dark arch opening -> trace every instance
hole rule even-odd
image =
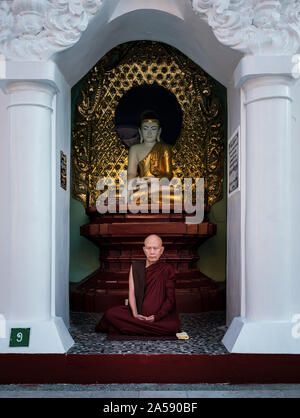
[[[179,136],[181,131],[183,115],[181,107],[178,102],[175,95],[167,89],[157,84],[144,84],[140,86],[132,87],[120,100],[115,112],[115,125],[119,136],[126,145],[131,145],[138,142],[138,132],[137,130],[140,125],[140,117],[143,111],[148,110],[152,110],[158,115],[162,128],[161,139],[168,144],[174,144]]]

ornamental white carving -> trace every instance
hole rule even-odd
[[[22,61],[48,60],[55,53],[70,47],[74,45],[80,38],[83,31],[85,31],[91,18],[97,13],[104,0],[5,0],[0,2],[0,53],[8,59]]]
[[[300,0],[196,0],[192,0],[192,6],[194,10],[207,20],[215,35],[221,43],[246,54],[261,55],[291,55],[298,52],[300,44]]]

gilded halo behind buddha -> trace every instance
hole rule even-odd
[[[76,105],[72,133],[72,196],[88,207],[94,206],[99,193],[95,188],[100,177],[114,177],[117,181],[119,171],[128,169],[128,149],[118,136],[115,125],[115,110],[122,96],[133,87],[155,83],[171,91],[176,97],[183,112],[182,130],[180,136],[172,147],[172,165],[173,176],[182,179],[186,177],[194,178],[205,177],[205,202],[208,208],[223,197],[224,163],[225,110],[221,103],[226,91],[198,66],[176,49],[165,44],[149,41],[137,41],[120,45],[105,55],[73,89],[73,97]],[[141,165],[140,170],[146,168]]]

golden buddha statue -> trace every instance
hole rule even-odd
[[[149,197],[151,179],[156,178],[166,178],[170,181],[173,177],[172,164],[172,147],[168,144],[164,143],[160,138],[161,131],[160,122],[156,114],[151,111],[144,111],[141,117],[141,125],[139,130],[140,138],[140,143],[131,146],[129,152],[127,178],[128,182],[137,177],[142,178],[147,182],[148,188],[147,192]],[[174,201],[176,195],[170,194],[171,201]],[[159,203],[161,203],[161,194],[159,198]],[[176,196],[176,200],[180,197]]]
[[[146,180],[151,179],[151,177],[159,178],[166,177],[170,180],[173,176],[172,169],[172,155],[171,146],[165,143],[160,140],[161,129],[159,120],[154,112],[147,111],[142,114],[141,121],[141,126],[139,130],[140,138],[140,144],[136,144],[130,147],[128,161],[128,173],[127,175],[128,181],[136,177],[142,177]]]

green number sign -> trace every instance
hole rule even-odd
[[[11,331],[10,338],[10,342],[9,346],[12,347],[28,347],[29,345],[30,332],[30,328],[12,328]]]

